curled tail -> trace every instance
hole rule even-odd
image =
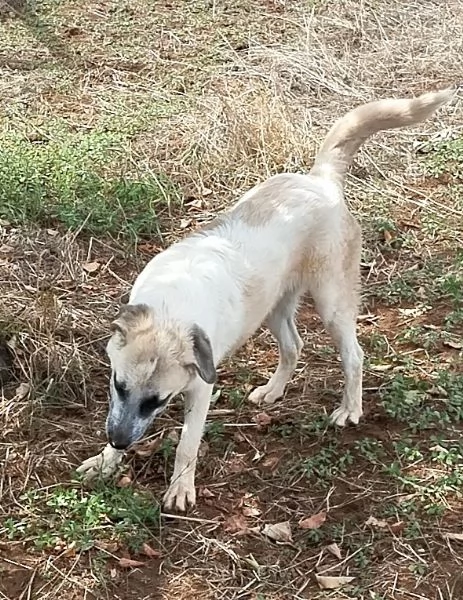
[[[426,93],[414,99],[388,99],[370,102],[354,109],[338,120],[332,127],[325,139],[316,157],[310,174],[327,177],[343,185],[347,170],[360,146],[371,136],[379,131],[413,125],[425,120],[430,116],[442,105],[447,102],[453,97],[455,90],[449,89],[441,91]]]

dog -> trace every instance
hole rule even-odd
[[[356,336],[360,281],[361,229],[344,202],[343,187],[347,170],[362,143],[378,131],[412,125],[425,120],[454,95],[452,89],[423,94],[415,99],[390,99],[371,102],[355,108],[335,123],[323,143],[308,174],[277,174],[252,188],[229,210],[220,215],[206,227],[189,235],[153,258],[136,279],[128,302],[112,324],[107,350],[111,365],[110,400],[106,429],[109,442],[101,454],[86,460],[77,470],[89,481],[99,473],[105,478],[115,471],[127,449],[141,438],[155,418],[164,411],[173,397],[183,393],[185,405],[185,420],[176,453],[173,476],[164,498],[165,508],[183,511],[195,502],[195,473],[198,451],[207,415],[218,364],[250,338],[264,322],[278,342],[279,360],[276,370],[268,382],[251,392],[250,400],[260,403],[272,403],[281,398],[296,366],[303,344],[296,327],[295,317],[300,299],[307,292],[311,295],[318,313],[340,352],[345,381],[342,402],[330,417],[334,425],[343,426],[349,421],[357,425],[362,414],[362,371],[363,353]]]

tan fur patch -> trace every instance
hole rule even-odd
[[[274,204],[276,200],[270,201],[264,194],[264,197],[260,196],[243,202],[235,207],[232,212],[233,216],[237,216],[241,220],[248,225],[252,227],[257,227],[262,226],[269,222],[276,212]]]
[[[112,333],[118,332],[125,339],[130,332],[135,330],[139,333],[144,330],[149,330],[153,324],[153,318],[151,310],[146,304],[140,304],[132,305],[129,304],[121,306],[118,318],[112,323],[110,328]]]
[[[294,287],[306,287],[307,281],[315,276],[322,276],[324,270],[327,264],[327,256],[318,252],[312,247],[308,247],[306,248],[302,248],[300,253],[295,258],[294,263],[290,271],[289,277],[291,282]]]

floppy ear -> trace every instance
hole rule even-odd
[[[194,325],[191,331],[195,361],[194,366],[201,378],[208,384],[212,384],[216,381],[217,375],[214,363],[212,349],[210,341],[206,333],[198,326]]]

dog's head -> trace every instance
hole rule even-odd
[[[124,306],[116,320],[111,325],[112,336],[106,346],[112,369],[110,388],[110,405],[106,426],[109,441],[116,449],[125,449],[141,438],[152,421],[165,409],[172,398],[188,388],[194,378],[198,376],[211,385],[215,380],[216,374],[210,341],[204,331],[198,325],[187,328],[179,324],[156,318],[152,308],[143,304]]]

